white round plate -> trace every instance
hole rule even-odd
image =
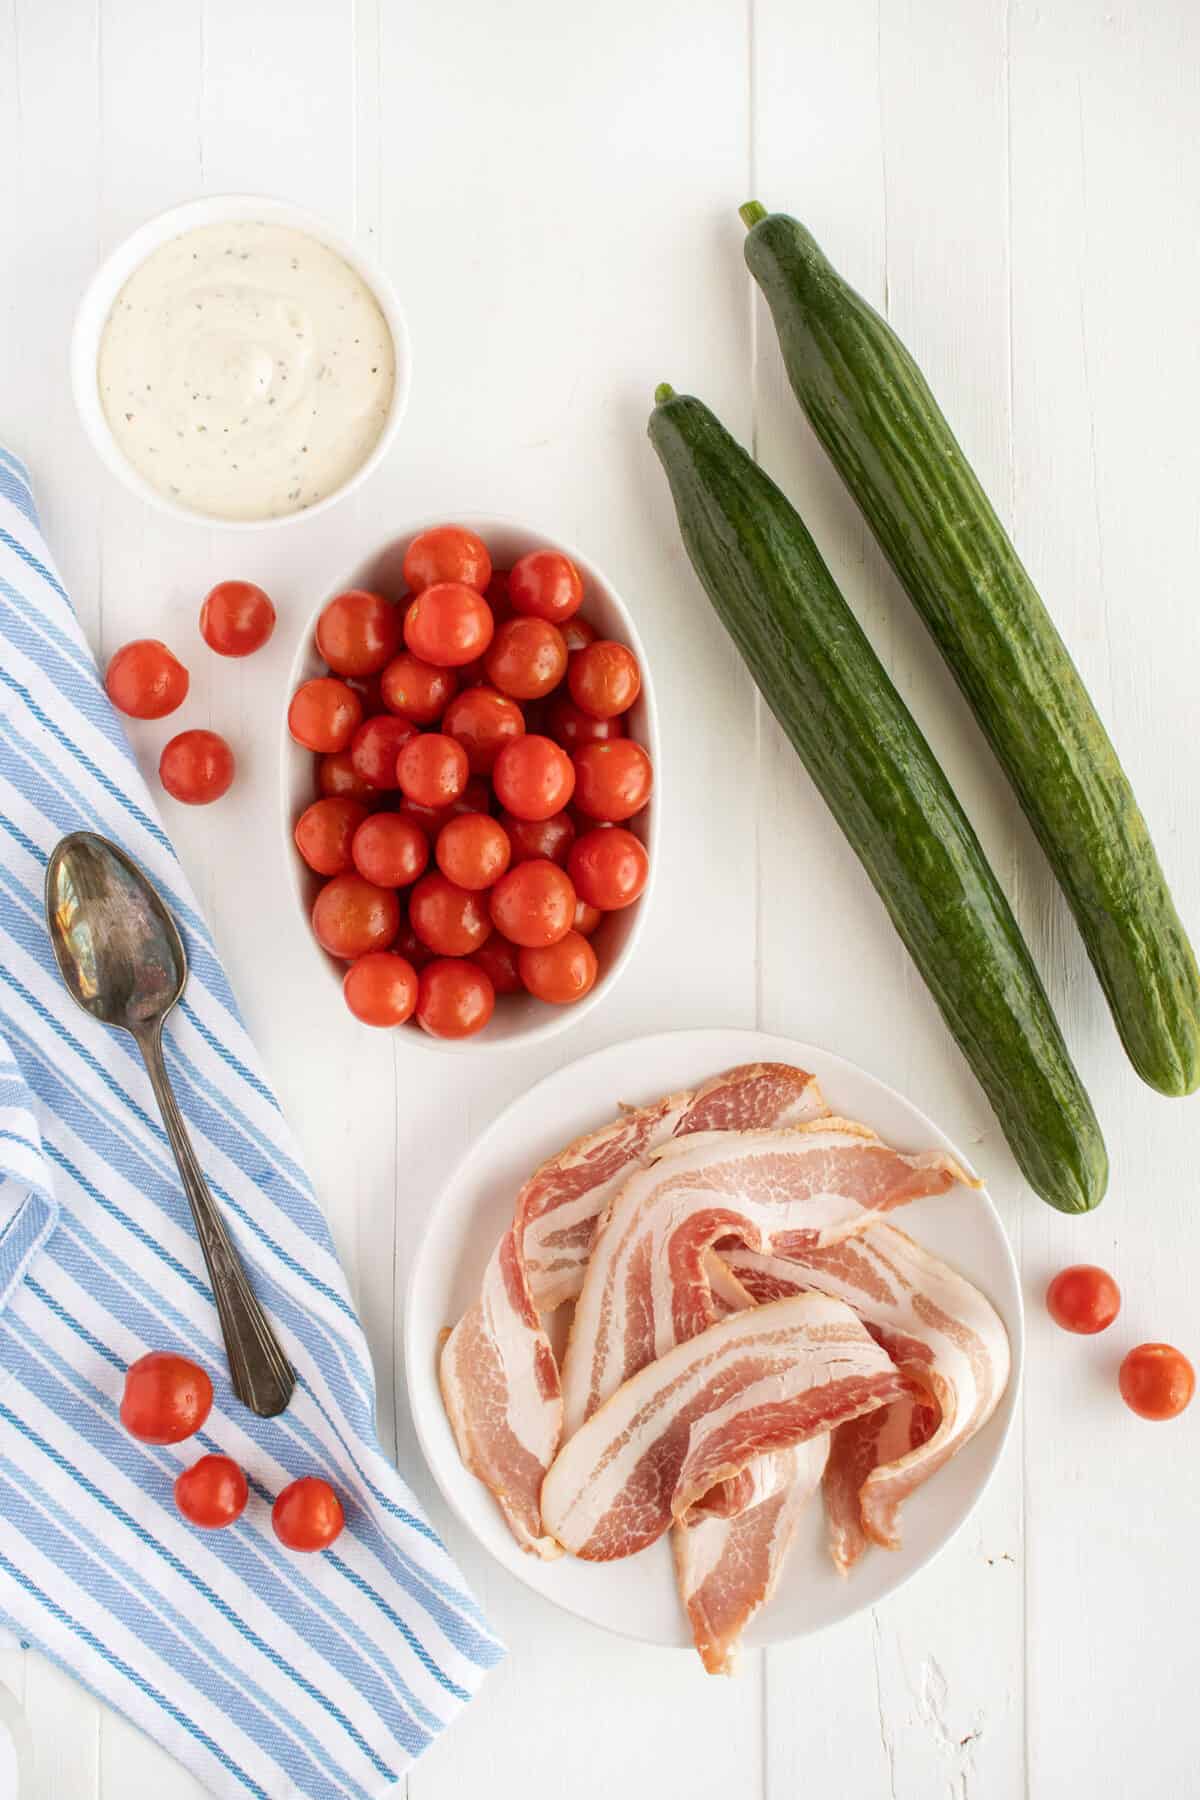
[[[456,1321],[474,1298],[488,1257],[511,1218],[514,1193],[536,1165],[575,1137],[612,1119],[621,1103],[642,1104],[744,1061],[788,1061],[817,1075],[833,1112],[866,1122],[896,1148],[914,1151],[940,1147],[965,1157],[916,1107],[867,1072],[818,1048],[780,1037],[735,1029],[670,1032],[612,1046],[558,1070],[510,1105],[469,1149],[435,1204],[409,1283],[405,1328],[407,1381],[421,1448],[446,1499],[487,1550],[528,1586],[577,1616],[631,1637],[665,1646],[689,1646],[667,1538],[626,1561],[595,1565],[567,1556],[545,1563],[517,1547],[488,1491],[462,1466],[441,1402],[436,1369],[439,1332]],[[818,1499],[806,1510],[777,1592],[747,1633],[747,1645],[766,1646],[817,1631],[876,1603],[928,1563],[964,1523],[993,1473],[1013,1416],[1023,1350],[1023,1317],[1017,1269],[1000,1219],[987,1193],[959,1190],[910,1204],[896,1222],[974,1282],[996,1306],[1009,1332],[1014,1366],[1008,1389],[987,1427],[903,1507],[903,1547],[894,1553],[872,1548],[846,1579],[836,1574],[826,1549],[824,1512]]]

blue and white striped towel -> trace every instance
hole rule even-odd
[[[25,468],[0,449],[0,1619],[159,1740],[217,1795],[366,1797],[383,1792],[465,1703],[502,1652],[448,1555],[376,1439],[370,1359],[327,1228],[245,1031],[226,978],[43,542]],[[72,1006],[59,982],[41,915],[42,876],[53,843],[80,826],[116,839],[156,881],[186,937],[192,979],[167,1031],[167,1060],[204,1169],[300,1378],[292,1405],[278,1420],[258,1421],[233,1399],[205,1271],[162,1126],[133,1041],[94,1023]],[[117,1411],[125,1366],[149,1348],[179,1348],[209,1369],[217,1398],[198,1438],[163,1450],[138,1443],[121,1431]],[[307,1558],[284,1551],[270,1532],[269,1499],[292,1477],[325,1475],[344,1498],[348,1527],[331,1551]],[[234,1528],[203,1534],[186,1525],[173,1506],[173,1477],[200,1453],[221,1450],[248,1469],[252,1502]]]

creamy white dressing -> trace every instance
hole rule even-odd
[[[118,446],[136,470],[167,498],[190,510],[229,520],[269,519],[308,508],[343,485],[369,456],[385,424],[395,381],[394,346],[389,328],[370,289],[342,258],[307,233],[275,224],[249,221],[198,227],[159,247],[132,275],[115,300],[99,346],[98,377],[102,405]]]

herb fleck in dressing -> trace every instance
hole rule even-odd
[[[306,509],[343,485],[364,462],[380,437],[391,401],[395,376],[392,334],[369,288],[340,256],[307,234],[278,224],[247,222],[199,227],[161,246],[132,275],[113,304],[99,348],[98,376],[102,406],[117,443],[136,470],[166,497],[193,511],[230,520],[268,519]]]

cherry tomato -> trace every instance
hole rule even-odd
[[[330,876],[343,872],[352,866],[351,842],[355,832],[368,816],[366,807],[359,801],[350,798],[333,796],[316,800],[302,813],[294,828],[294,840],[302,857],[309,867],[321,875]]]
[[[568,699],[558,698],[552,703],[547,722],[549,735],[572,752],[589,743],[604,742],[624,736],[626,723],[619,714],[607,719],[597,719],[583,712]]]
[[[466,1037],[480,1031],[489,1022],[494,1009],[495,991],[487,973],[474,962],[460,959],[442,959],[431,962],[420,974],[416,1016],[419,1024],[429,1035],[450,1039]]]
[[[467,813],[450,820],[440,829],[435,848],[436,860],[443,874],[458,887],[473,891],[488,889],[506,872],[511,860],[511,846],[507,835],[500,823],[484,814]]]
[[[1047,1308],[1054,1322],[1063,1329],[1073,1333],[1091,1335],[1106,1329],[1117,1317],[1121,1302],[1119,1286],[1106,1271],[1094,1265],[1074,1265],[1059,1272],[1049,1284],[1046,1295]]]
[[[417,937],[409,921],[405,919],[402,924],[401,929],[391,948],[418,972],[433,959],[432,953]]]
[[[427,588],[410,603],[404,618],[404,636],[408,649],[420,659],[440,667],[458,667],[468,664],[485,653],[492,640],[495,623],[486,601],[471,587],[453,581],[439,583]]]
[[[319,757],[317,767],[317,784],[321,795],[356,799],[369,804],[379,798],[379,791],[363,778],[354,768],[349,749]]]
[[[429,859],[429,842],[424,831],[410,820],[397,813],[375,813],[360,822],[354,832],[351,848],[352,865],[364,879],[380,887],[404,887],[414,882],[425,872]]]
[[[192,729],[178,734],[165,745],[160,755],[159,774],[163,788],[176,799],[185,804],[202,805],[214,802],[226,793],[233,781],[236,767],[233,752],[225,739],[218,734],[204,729]]]
[[[546,737],[528,733],[504,746],[497,757],[493,771],[493,786],[502,806],[516,817],[531,821],[545,820],[564,809],[573,795],[576,773],[564,750]]]
[[[546,1002],[559,1005],[574,1003],[585,996],[594,985],[599,970],[596,954],[586,937],[573,929],[550,946],[520,948],[518,956],[518,967],[522,982],[531,994]]]
[[[488,813],[492,796],[483,778],[473,776],[468,781],[462,795],[450,805],[437,807],[425,806],[403,796],[398,807],[399,814],[419,826],[433,841],[442,827],[451,817],[470,812]]]
[[[583,588],[579,572],[566,556],[557,551],[539,550],[526,555],[514,565],[509,577],[509,598],[514,612],[538,617],[555,624],[563,623],[577,611],[582,602]]]
[[[403,614],[400,606],[379,594],[364,589],[352,589],[335,596],[321,612],[316,629],[316,646],[331,670],[338,674],[363,677],[382,670],[399,649],[403,625]]]
[[[429,871],[413,888],[409,903],[409,920],[418,938],[439,957],[464,957],[480,947],[493,928],[485,903],[479,894],[458,886],[439,871]]]
[[[577,903],[573,929],[586,937],[590,937],[598,927],[604,915],[599,908],[581,899]]]
[[[507,812],[503,813],[500,820],[510,840],[513,863],[536,859],[545,859],[565,866],[570,847],[575,837],[575,827],[568,813],[564,811],[552,815],[547,819],[535,821],[519,819]]]
[[[331,677],[319,677],[304,682],[293,695],[288,712],[288,727],[293,738],[307,749],[322,753],[336,752],[347,749],[363,718],[362,700],[346,683]]]
[[[246,1506],[249,1492],[246,1475],[236,1462],[224,1455],[208,1454],[180,1474],[173,1485],[177,1510],[191,1523],[205,1529],[221,1529],[235,1522]]]
[[[487,601],[497,623],[510,615],[512,610],[509,594],[510,571],[493,569],[492,575],[484,592]]]
[[[262,588],[250,582],[234,580],[220,583],[213,587],[202,603],[199,620],[201,634],[211,649],[226,657],[245,657],[260,649],[272,635],[276,621],[275,607]]]
[[[576,895],[572,882],[563,870],[549,860],[532,860],[515,865],[495,886],[490,895],[491,922],[507,939],[523,948],[540,948],[556,943],[571,930],[576,906]]]
[[[416,1005],[418,987],[416,971],[407,959],[391,951],[376,951],[358,958],[348,967],[343,984],[344,997],[351,1012],[363,1023],[380,1028],[399,1026],[411,1017]]]
[[[471,955],[470,960],[488,976],[497,995],[509,995],[524,991],[518,967],[518,948],[494,930],[482,947]]]
[[[485,660],[488,677],[498,690],[516,699],[526,700],[539,698],[551,692],[562,679],[567,667],[567,651],[561,632],[552,624],[543,619],[518,615],[508,619],[498,627]]]
[[[189,672],[160,640],[144,639],[131,642],[118,649],[109,662],[105,677],[105,688],[113,705],[128,716],[144,719],[157,719],[167,715],[179,707],[187,696],[189,685]]]
[[[336,875],[320,889],[313,907],[312,926],[318,941],[330,955],[340,960],[350,961],[371,951],[387,949],[399,930],[400,906],[395,891],[369,882],[355,871]]]
[[[632,817],[648,803],[653,785],[652,762],[643,747],[626,737],[614,741],[586,744],[576,752],[573,759],[576,773],[575,804],[580,813],[601,821],[619,822]]]
[[[381,683],[382,704],[390,711],[403,716],[418,725],[431,725],[439,720],[455,692],[457,683],[454,672],[433,667],[405,651],[391,660],[382,672]]]
[[[513,699],[486,686],[475,686],[462,690],[447,706],[442,722],[443,730],[462,744],[473,774],[491,775],[498,754],[505,744],[525,734],[526,724],[521,709]]]
[[[1139,1416],[1148,1420],[1161,1421],[1175,1417],[1189,1405],[1195,1389],[1195,1374],[1191,1363],[1182,1353],[1170,1345],[1159,1343],[1145,1343],[1131,1350],[1122,1362],[1119,1373],[1119,1390],[1127,1405]]]
[[[485,544],[475,533],[456,525],[444,525],[421,533],[410,542],[404,558],[403,571],[405,583],[414,595],[433,585],[448,582],[461,583],[482,593],[488,589],[492,576],[491,558]]]
[[[340,1500],[330,1485],[321,1478],[308,1476],[292,1482],[279,1493],[272,1510],[272,1525],[276,1536],[284,1546],[294,1551],[313,1552],[323,1550],[333,1543],[343,1529],[344,1515]]]
[[[597,640],[571,658],[566,681],[572,698],[580,710],[597,718],[609,718],[624,712],[632,706],[640,691],[641,681],[639,666],[633,654],[625,645],[609,640]]]
[[[213,1399],[212,1383],[206,1371],[192,1360],[172,1352],[154,1351],[140,1357],[126,1371],[120,1411],[121,1424],[131,1435],[144,1442],[163,1445],[180,1442],[201,1429],[211,1410]]]
[[[439,732],[413,736],[401,749],[396,766],[396,778],[402,792],[409,800],[433,808],[450,805],[463,794],[470,773],[466,750],[456,739]]]
[[[417,736],[417,728],[407,719],[391,713],[380,713],[364,720],[354,733],[350,748],[351,762],[358,774],[376,790],[390,790],[398,786],[397,765],[399,756],[404,747]]]
[[[644,846],[632,833],[620,826],[595,828],[577,839],[568,858],[568,871],[580,898],[604,911],[618,910],[632,903],[644,891],[649,871],[649,860]]]
[[[595,629],[579,614],[575,614],[560,626],[569,655],[577,652],[596,640],[598,635]]]

